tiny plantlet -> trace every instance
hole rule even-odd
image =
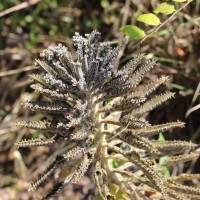
[[[21,121],[16,123],[21,126],[43,131],[43,137],[30,140],[23,140],[15,144],[18,147],[29,147],[59,143],[68,150],[54,158],[55,159],[41,175],[36,182],[30,184],[29,190],[34,190],[53,173],[57,168],[61,169],[57,182],[51,190],[43,199],[48,199],[55,196],[64,185],[71,183],[78,184],[81,179],[89,168],[93,169],[92,175],[100,199],[107,200],[129,199],[138,200],[146,199],[183,200],[195,200],[200,199],[200,189],[182,184],[184,180],[191,180],[200,175],[182,174],[171,177],[165,177],[158,168],[172,166],[182,162],[186,162],[198,157],[197,144],[185,141],[161,141],[153,139],[154,136],[177,127],[184,127],[184,123],[179,121],[162,124],[152,125],[144,117],[155,108],[174,96],[170,91],[156,96],[152,94],[160,85],[167,81],[168,77],[162,76],[153,81],[143,80],[149,72],[157,63],[153,60],[146,60],[143,54],[136,55],[132,60],[117,69],[114,65],[122,46],[113,47],[108,43],[99,43],[100,32],[94,31],[84,37],[76,33],[73,38],[74,44],[77,49],[76,56],[72,56],[66,47],[60,44],[54,47],[50,47],[41,53],[41,58],[34,64],[43,70],[43,74],[32,74],[35,83],[30,86],[45,97],[43,101],[25,102],[24,106],[43,114],[43,118],[38,121]],[[164,156],[168,158],[160,164],[159,159]],[[116,168],[112,166],[113,161],[117,162]]]

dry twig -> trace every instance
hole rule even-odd
[[[40,2],[42,0],[29,0],[28,2],[24,2],[20,4],[7,9],[1,12],[0,13],[0,17],[4,16],[13,12],[16,11],[20,10],[25,8],[36,4]]]

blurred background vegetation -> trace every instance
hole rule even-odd
[[[136,21],[136,18],[139,14],[152,12],[155,8],[163,0],[94,0],[90,1],[82,0],[32,0],[28,1],[16,0],[1,0],[0,3],[0,181],[0,199],[4,200],[31,199],[39,199],[52,186],[52,182],[48,181],[45,185],[41,185],[37,192],[27,192],[27,188],[28,182],[38,176],[45,168],[52,159],[52,155],[56,154],[56,146],[50,147],[29,148],[21,150],[15,148],[14,143],[24,137],[38,137],[40,132],[27,129],[20,130],[15,125],[15,120],[26,119],[31,116],[35,118],[40,117],[34,115],[28,110],[22,109],[21,102],[38,98],[37,94],[33,94],[29,86],[32,81],[29,75],[35,71],[33,64],[41,51],[51,45],[62,43],[66,45],[70,51],[75,52],[72,42],[72,37],[76,31],[84,34],[96,29],[102,33],[102,41],[110,40],[114,44],[119,43],[123,40],[124,36],[119,30],[123,25],[138,25],[148,32],[153,28]],[[148,78],[153,79],[157,76],[166,75],[170,77],[170,81],[166,86],[166,88],[176,92],[176,98],[169,101],[164,105],[155,110],[150,113],[149,120],[153,124],[170,121],[174,121],[178,119],[186,122],[186,128],[179,130],[175,130],[171,133],[164,135],[168,139],[188,140],[199,143],[200,137],[200,99],[199,95],[200,87],[200,0],[194,0],[159,31],[156,37],[149,38],[135,48],[132,47],[139,41],[131,41],[129,42],[119,63],[121,65],[138,53],[146,53],[146,58],[156,58],[159,62],[158,66]],[[93,187],[92,181],[87,177],[78,185],[68,185],[60,194],[58,199],[70,199],[74,200],[87,199]],[[172,174],[187,172],[200,173],[200,160],[194,160],[193,162],[179,165],[172,170]],[[159,15],[161,21],[167,20],[168,16]],[[175,9],[181,8],[182,3],[175,3]]]

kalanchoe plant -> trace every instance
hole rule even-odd
[[[193,179],[194,175],[181,174],[180,176],[167,178],[157,171],[162,166],[169,166],[188,161],[199,156],[194,143],[183,141],[160,141],[152,139],[154,135],[167,131],[176,127],[183,127],[184,123],[180,121],[154,125],[145,120],[145,116],[153,109],[175,95],[171,91],[155,96],[151,94],[169,78],[163,76],[151,82],[141,84],[145,75],[156,65],[154,60],[145,60],[143,54],[137,55],[130,62],[118,69],[113,65],[122,47],[118,46],[113,48],[109,43],[99,43],[100,33],[95,31],[82,37],[77,32],[73,38],[74,44],[77,48],[76,57],[74,59],[67,48],[60,44],[55,47],[50,47],[41,54],[41,59],[36,61],[36,65],[44,70],[44,75],[33,74],[32,77],[36,83],[30,86],[45,97],[46,101],[27,102],[23,105],[36,112],[44,113],[44,118],[39,121],[26,121],[18,122],[19,126],[35,129],[44,130],[44,137],[30,140],[23,140],[15,145],[19,147],[26,147],[61,143],[68,149],[62,154],[58,155],[55,159],[43,173],[38,180],[30,185],[30,190],[34,190],[48,177],[53,173],[56,168],[61,168],[61,174],[53,188],[44,199],[54,196],[66,183],[78,183],[88,169],[93,165],[93,175],[98,192],[102,199],[163,199],[167,200],[172,199],[182,200],[187,199],[200,199],[200,189],[181,185],[178,180]],[[166,155],[169,157],[164,162],[155,164],[158,159]],[[64,170],[70,162],[70,171]],[[117,166],[113,168],[113,162],[117,162]]]

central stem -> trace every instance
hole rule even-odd
[[[104,129],[104,124],[100,122],[102,121],[101,116],[102,113],[98,113],[100,103],[96,103],[94,107],[94,115],[96,119],[97,134],[95,138],[99,141],[98,142],[99,146],[97,151],[99,155],[98,154],[101,165],[101,167],[106,170],[106,173],[112,181],[113,182],[118,185],[121,185],[121,181],[122,179],[121,175],[116,173],[112,172],[112,164],[111,166],[112,159],[108,159],[107,157],[108,155],[108,147],[106,146],[107,140],[106,142],[107,137],[105,136],[107,136]],[[93,101],[94,103],[94,98]]]

